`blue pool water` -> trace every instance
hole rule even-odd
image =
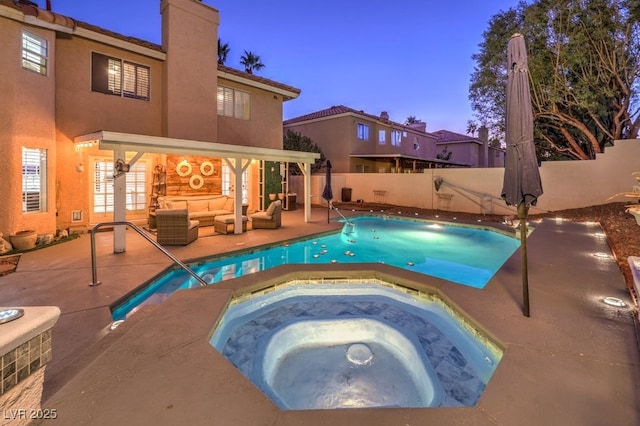
[[[211,344],[282,409],[322,409],[368,407],[451,407],[472,406],[476,404],[501,359],[502,351],[479,331],[474,329],[440,300],[401,290],[395,286],[375,280],[364,280],[360,282],[323,282],[311,281],[286,283],[268,291],[232,302],[211,339]]]
[[[351,219],[351,225],[346,223],[341,231],[320,237],[314,237],[247,252],[232,256],[219,256],[190,267],[207,282],[211,284],[286,264],[371,263],[384,263],[481,289],[519,246],[519,240],[501,233],[476,227],[442,224],[420,220],[412,220],[374,216],[365,216]],[[198,282],[182,270],[173,270],[162,277],[116,308],[113,313],[114,320],[121,320],[141,306],[160,303],[177,290],[199,286]]]

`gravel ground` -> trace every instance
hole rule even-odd
[[[640,227],[633,216],[625,212],[627,206],[632,203],[618,202],[606,204],[539,214],[529,214],[531,220],[547,217],[561,217],[566,220],[578,222],[599,222],[607,236],[608,243],[624,276],[630,292],[633,292],[633,280],[628,262],[628,256],[640,256]],[[432,218],[437,215],[444,220],[454,218],[465,221],[474,221],[481,219],[485,222],[504,222],[505,215],[486,215],[466,213],[413,208],[384,204],[362,203],[334,203],[338,207],[346,210],[367,211],[377,211],[384,210],[390,212],[400,211],[404,215],[413,215],[417,212],[420,217]]]

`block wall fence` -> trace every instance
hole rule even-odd
[[[397,174],[391,173],[333,173],[332,186],[335,202],[341,201],[342,188],[351,188],[351,201],[362,199],[366,202],[382,201],[389,204],[429,209],[439,208],[437,193],[453,194],[449,203],[449,210],[470,213],[515,214],[515,208],[506,205],[500,196],[503,184],[504,168],[441,168],[426,170],[422,173]],[[640,172],[640,139],[616,141],[594,160],[543,162],[539,167],[544,193],[530,210],[530,214],[599,205],[614,201],[628,201],[636,204],[635,199],[620,196],[611,200],[607,198],[619,193],[631,192],[636,181],[631,173]],[[313,204],[327,204],[321,197],[325,181],[325,174],[312,175],[311,192]],[[304,192],[302,176],[292,176],[289,184],[290,192],[296,192],[300,201]],[[441,178],[443,183],[437,192],[434,183],[435,178]]]

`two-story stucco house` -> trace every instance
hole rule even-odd
[[[0,143],[4,159],[0,174],[0,232],[9,235],[28,228],[47,234],[70,227],[86,227],[102,221],[146,220],[155,171],[164,170],[164,194],[233,194],[237,187],[236,207],[247,204],[250,211],[263,207],[261,188],[265,161],[288,161],[309,164],[316,157],[282,150],[282,102],[298,97],[300,89],[217,64],[218,10],[198,0],[161,0],[158,7],[162,17],[162,45],[156,44],[112,32],[39,7],[26,0],[0,0]]]
[[[436,136],[426,132],[426,123],[420,122],[408,126],[390,120],[388,113],[383,112],[378,116],[340,105],[284,121],[284,129],[293,131],[311,138],[322,150],[325,155],[331,161],[334,172],[353,173],[366,173],[417,172],[448,163],[436,159]]]
[[[491,146],[488,142],[486,131],[478,138],[443,130],[432,132],[426,132],[426,123],[419,121],[412,124],[402,124],[390,120],[387,112],[383,112],[378,116],[344,106],[334,106],[329,108],[286,120],[283,129],[294,131],[310,138],[320,147],[327,158],[331,160],[334,172],[351,173],[407,173],[420,172],[426,168],[449,167],[502,167],[504,163],[504,150]]]
[[[489,143],[488,138],[488,132],[486,127],[482,127],[479,131],[478,137],[469,136],[446,130],[439,130],[432,133],[437,137],[436,145],[438,153],[435,155],[442,158],[448,157],[450,162],[469,167],[504,167],[505,150],[499,146],[495,146]]]

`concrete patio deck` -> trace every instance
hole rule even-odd
[[[281,411],[207,343],[216,319],[210,313],[226,301],[235,286],[283,273],[293,273],[306,267],[288,266],[205,288],[177,293],[159,307],[138,313],[111,332],[110,305],[172,263],[133,231],[127,231],[127,252],[113,255],[111,232],[97,234],[99,287],[91,287],[90,238],[85,234],[76,240],[23,255],[15,273],[0,277],[0,306],[58,305],[63,313],[53,330],[53,359],[46,369],[43,407],[57,409],[55,424],[102,425],[122,424],[309,425],[385,425],[460,424],[491,425],[633,425],[640,424],[640,401],[638,394],[640,367],[636,321],[637,314],[620,270],[612,259],[593,256],[596,252],[611,253],[604,238],[596,236],[599,226],[546,220],[538,225],[528,241],[529,279],[531,302],[531,318],[522,316],[520,252],[516,252],[482,290],[429,278],[386,266],[338,265],[339,271],[370,270],[399,275],[402,279],[420,280],[439,289],[505,346],[504,356],[476,407],[463,408],[403,409],[364,409]],[[326,224],[326,209],[314,209],[312,223],[303,223],[301,211],[283,212],[283,227],[275,231],[257,230],[240,235],[218,235],[203,237],[186,247],[170,247],[170,251],[181,259],[190,259],[340,228],[340,223]],[[621,298],[630,306],[615,308],[601,302],[606,295]]]

